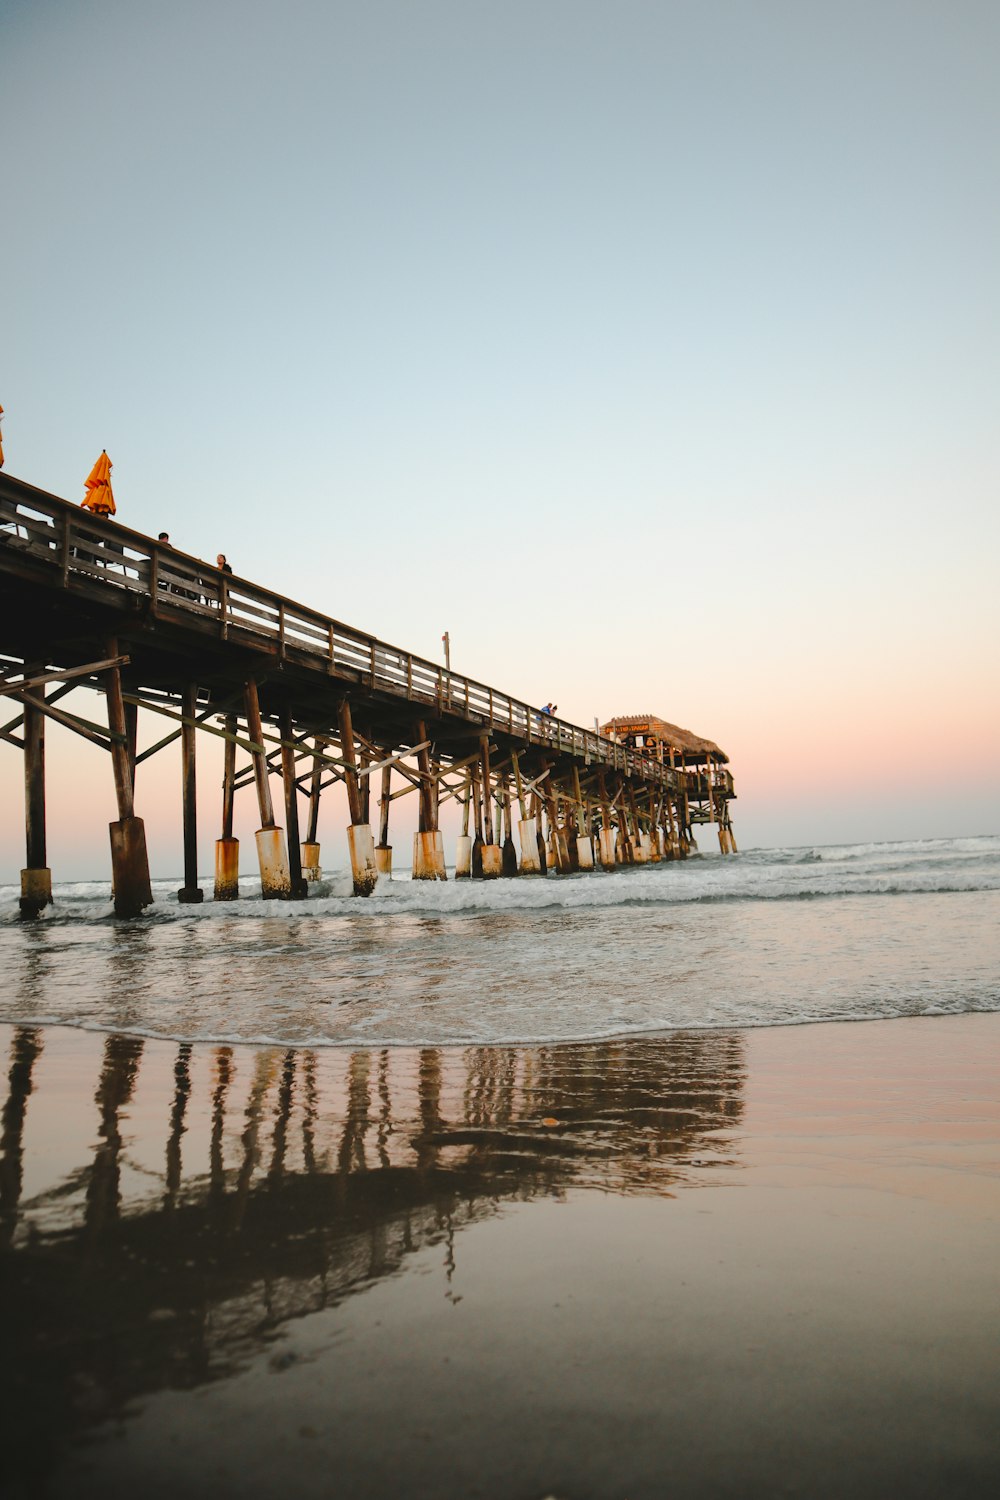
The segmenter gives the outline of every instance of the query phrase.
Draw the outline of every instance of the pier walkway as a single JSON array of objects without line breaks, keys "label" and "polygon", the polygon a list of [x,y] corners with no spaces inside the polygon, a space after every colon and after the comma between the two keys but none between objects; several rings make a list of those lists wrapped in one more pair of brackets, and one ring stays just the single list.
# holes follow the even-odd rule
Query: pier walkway
[{"label": "pier walkway", "polygon": [[[25,760],[27,850],[21,909],[29,916],[52,899],[45,853],[44,731],[47,719],[60,723],[111,753],[119,816],[111,828],[113,890],[118,914],[134,915],[151,901],[144,828],[135,808],[135,766],[178,739],[182,741],[185,874],[180,900],[199,901],[194,764],[198,731],[225,740],[225,774],[216,862],[215,899],[238,896],[238,843],[232,832],[234,793],[253,784],[260,812],[257,852],[264,897],[301,898],[320,874],[317,823],[322,790],[339,781],[346,786],[351,821],[347,836],[356,893],[366,895],[391,868],[389,813],[395,798],[416,793],[420,807],[413,854],[413,878],[446,879],[438,809],[450,797],[463,809],[455,866],[456,878],[573,871],[685,857],[694,823],[714,823],[723,853],[736,850],[728,806],[736,794],[724,751],[682,732],[647,755],[612,734],[583,729],[478,681],[445,668],[0,472],[0,693],[21,711],[0,727],[0,740],[22,750]],[[107,697],[106,723],[92,721],[57,705],[71,690],[86,686]],[[174,722],[156,744],[137,754],[139,708]],[[378,845],[370,823],[371,781],[380,777]],[[280,776],[285,817],[279,826],[271,796],[271,773]],[[305,799],[306,828],[300,834],[300,793]]]}]

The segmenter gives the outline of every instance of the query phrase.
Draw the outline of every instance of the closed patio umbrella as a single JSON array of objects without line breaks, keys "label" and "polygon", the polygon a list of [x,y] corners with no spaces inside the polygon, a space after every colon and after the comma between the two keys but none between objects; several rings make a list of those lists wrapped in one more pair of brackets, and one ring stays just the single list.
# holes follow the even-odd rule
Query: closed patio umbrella
[{"label": "closed patio umbrella", "polygon": [[116,508],[111,486],[110,477],[112,465],[104,449],[85,482],[87,492],[81,504],[93,513],[105,517],[116,514]]}]

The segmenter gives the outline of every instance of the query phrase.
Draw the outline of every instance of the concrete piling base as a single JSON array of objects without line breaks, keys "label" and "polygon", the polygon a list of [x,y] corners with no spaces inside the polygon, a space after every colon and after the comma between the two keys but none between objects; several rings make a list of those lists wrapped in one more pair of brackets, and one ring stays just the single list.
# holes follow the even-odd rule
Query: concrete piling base
[{"label": "concrete piling base", "polygon": [[498,879],[502,873],[502,846],[493,844],[484,844],[482,852],[483,859],[482,868],[482,879]]},{"label": "concrete piling base", "polygon": [[134,816],[109,824],[112,861],[113,897],[116,916],[135,917],[153,901],[150,885],[148,859],[143,820]]},{"label": "concrete piling base", "polygon": [[543,867],[539,859],[537,824],[534,817],[519,821],[518,830],[521,852],[520,871],[521,875],[535,875],[543,873]]},{"label": "concrete piling base", "polygon": [[306,841],[300,844],[301,871],[303,880],[307,883],[316,883],[321,879],[322,875],[320,863],[320,843]]},{"label": "concrete piling base", "polygon": [[223,838],[216,841],[215,850],[215,870],[214,901],[235,900],[239,899],[239,840],[235,838]]},{"label": "concrete piling base", "polygon": [[455,879],[471,878],[472,840],[468,835],[461,835],[457,838],[455,868]]},{"label": "concrete piling base", "polygon": [[514,878],[519,874],[516,850],[512,839],[509,834],[502,845],[502,874],[504,878]]},{"label": "concrete piling base", "polygon": [[261,882],[261,892],[263,899],[289,899],[292,893],[286,841],[283,829],[276,827],[259,829],[255,834]]},{"label": "concrete piling base", "polygon": [[369,824],[354,824],[347,829],[348,842],[352,873],[354,895],[368,897],[376,887],[378,877],[373,834]]},{"label": "concrete piling base", "polygon": [[182,904],[201,904],[204,899],[204,893],[200,887],[196,886],[185,886],[178,889],[177,894],[178,902]]},{"label": "concrete piling base", "polygon": [[601,828],[599,835],[599,858],[601,866],[606,870],[615,870],[615,836],[613,828]]},{"label": "concrete piling base", "polygon": [[40,869],[25,869],[20,872],[20,885],[21,891],[19,905],[21,916],[27,918],[37,917],[44,907],[52,903],[51,871],[47,868]]},{"label": "concrete piling base", "polygon": [[594,855],[592,839],[589,835],[578,834],[576,841],[576,847],[578,867],[581,871],[594,870]]},{"label": "concrete piling base", "polygon": [[414,833],[412,878],[424,880],[446,880],[447,876],[444,859],[443,836],[439,831]]},{"label": "concrete piling base", "polygon": [[647,839],[644,834],[640,834],[638,838],[632,844],[633,856],[632,862],[636,865],[646,864],[649,860],[649,848]]},{"label": "concrete piling base", "polygon": [[379,876],[391,879],[392,875],[392,846],[380,845],[375,848],[376,869]]}]

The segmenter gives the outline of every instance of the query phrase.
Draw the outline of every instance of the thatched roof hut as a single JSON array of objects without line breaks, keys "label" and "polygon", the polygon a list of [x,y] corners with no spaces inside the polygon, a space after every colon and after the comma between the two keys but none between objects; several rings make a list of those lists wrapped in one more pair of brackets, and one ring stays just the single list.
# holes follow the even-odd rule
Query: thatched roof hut
[{"label": "thatched roof hut", "polygon": [[717,763],[728,764],[729,756],[715,743],[651,714],[616,716],[600,726],[600,733],[655,756],[662,744],[665,758],[669,756],[670,749],[674,749],[676,761],[687,764],[705,763],[709,755]]}]

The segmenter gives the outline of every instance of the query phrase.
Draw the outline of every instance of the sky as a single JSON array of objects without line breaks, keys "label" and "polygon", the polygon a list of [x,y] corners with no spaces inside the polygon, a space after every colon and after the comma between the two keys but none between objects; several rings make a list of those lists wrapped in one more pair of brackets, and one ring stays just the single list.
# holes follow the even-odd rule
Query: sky
[{"label": "sky", "polygon": [[[7,472],[74,501],[102,447],[110,453],[120,521],[208,559],[225,550],[238,573],[431,659],[449,630],[454,668],[586,726],[617,713],[652,712],[716,740],[730,755],[739,797],[732,814],[741,847],[970,835],[1000,832],[1000,695],[997,691],[1000,340],[1000,9],[991,1],[804,0],[593,0],[227,3],[0,0],[4,233],[0,376]],[[111,767],[97,749],[49,730],[49,859],[56,879],[106,874]],[[140,770],[136,796],[158,873],[179,871],[179,756],[175,746]],[[19,752],[0,745],[0,880],[14,880],[25,856]],[[202,754],[203,866],[210,870],[220,777],[214,742]],[[346,816],[335,802],[323,812],[330,840],[343,846]],[[409,799],[400,799],[399,845],[408,839]]]}]

